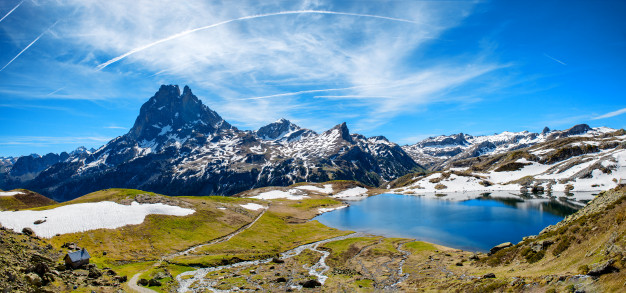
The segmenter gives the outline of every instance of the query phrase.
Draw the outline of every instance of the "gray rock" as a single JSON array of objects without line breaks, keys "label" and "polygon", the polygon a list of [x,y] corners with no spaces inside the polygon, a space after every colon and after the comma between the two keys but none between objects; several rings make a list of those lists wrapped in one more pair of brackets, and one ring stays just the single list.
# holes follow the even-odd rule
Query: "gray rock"
[{"label": "gray rock", "polygon": [[587,275],[594,276],[599,276],[605,274],[611,273],[617,271],[617,270],[618,269],[613,266],[614,262],[615,261],[611,259],[601,264],[594,266],[587,274]]},{"label": "gray rock", "polygon": [[115,275],[114,280],[119,282],[122,283],[126,282],[127,280],[127,276],[116,276]]},{"label": "gray rock", "polygon": [[163,284],[158,280],[153,278],[149,280],[148,283],[149,286],[160,286]]},{"label": "gray rock", "polygon": [[496,278],[495,274],[493,273],[488,273],[482,276],[484,277],[481,278]]},{"label": "gray rock", "polygon": [[322,285],[319,281],[315,280],[308,280],[302,284],[303,288],[311,288],[320,287]]},{"label": "gray rock", "polygon": [[25,276],[27,282],[30,284],[38,287],[42,285],[42,280],[40,276],[34,273],[30,273]]},{"label": "gray rock", "polygon": [[489,253],[490,255],[496,253],[496,252],[509,247],[513,246],[514,245],[510,242],[505,242],[491,248]]},{"label": "gray rock", "polygon": [[35,235],[35,232],[31,229],[32,228],[26,227],[22,229],[22,233],[26,235],[31,236]]}]

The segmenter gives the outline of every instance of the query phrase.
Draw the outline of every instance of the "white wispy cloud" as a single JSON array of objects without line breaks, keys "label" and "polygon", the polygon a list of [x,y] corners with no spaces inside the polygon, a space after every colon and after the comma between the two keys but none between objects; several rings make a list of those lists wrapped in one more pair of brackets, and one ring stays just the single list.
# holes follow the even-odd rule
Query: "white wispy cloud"
[{"label": "white wispy cloud", "polygon": [[239,21],[276,16],[295,14],[322,14],[337,15],[376,18],[387,20],[413,23],[417,23],[417,22],[409,20],[391,17],[367,14],[363,14],[344,12],[331,11],[313,10],[299,10],[295,11],[283,11],[279,12],[244,16],[193,29],[184,31],[139,47],[133,49],[123,54],[97,66],[97,70],[101,70],[112,64],[121,60],[131,55],[159,44],[166,42],[200,31],[209,29]]},{"label": "white wispy cloud", "polygon": [[103,128],[110,129],[120,129],[124,130],[128,129],[127,127],[115,126],[106,126]]},{"label": "white wispy cloud", "polygon": [[611,112],[605,114],[592,118],[593,120],[604,119],[613,117],[624,114],[626,113],[626,108],[624,108]]},{"label": "white wispy cloud", "polygon": [[0,138],[0,145],[43,145],[68,144],[96,143],[102,143],[110,141],[112,139],[111,137],[89,136],[81,137],[83,136],[75,137],[77,136],[61,137],[35,136],[5,136]]},{"label": "white wispy cloud", "polygon": [[[53,30],[60,40],[84,52],[71,61],[76,71],[101,83],[110,76],[124,74],[131,78],[141,75],[155,83],[187,83],[203,101],[234,125],[253,128],[282,117],[302,122],[304,127],[323,126],[354,117],[361,129],[378,125],[397,115],[418,110],[431,103],[460,100],[455,90],[507,66],[489,60],[489,54],[467,55],[439,60],[415,66],[424,50],[445,31],[458,25],[470,14],[475,3],[468,1],[450,5],[426,1],[363,2],[359,1],[285,1],[281,0],[224,2],[186,1],[174,5],[165,0],[111,1],[64,0],[58,3],[72,13],[72,17],[65,20]],[[112,94],[105,94],[100,91],[80,91],[81,86],[67,85],[72,91],[65,90],[50,94],[62,84],[55,81],[46,92],[31,98],[87,99],[92,100],[112,99]],[[320,123],[321,118],[331,122]],[[17,90],[12,88],[1,89],[7,91]],[[485,87],[492,86],[485,80]]]}]

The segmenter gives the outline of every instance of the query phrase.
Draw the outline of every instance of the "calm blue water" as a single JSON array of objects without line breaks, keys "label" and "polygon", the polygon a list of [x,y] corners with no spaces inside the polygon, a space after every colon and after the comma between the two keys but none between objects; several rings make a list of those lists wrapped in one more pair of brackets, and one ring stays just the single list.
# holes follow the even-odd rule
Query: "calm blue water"
[{"label": "calm blue water", "polygon": [[352,203],[350,207],[326,213],[314,218],[327,226],[345,230],[360,231],[390,237],[412,238],[461,249],[475,251],[488,251],[491,247],[504,242],[518,243],[524,236],[535,235],[547,226],[559,222],[564,216],[573,213],[575,209],[556,200],[509,198],[504,199],[485,197],[463,201],[453,201],[425,198],[417,196],[389,194],[382,194]]}]

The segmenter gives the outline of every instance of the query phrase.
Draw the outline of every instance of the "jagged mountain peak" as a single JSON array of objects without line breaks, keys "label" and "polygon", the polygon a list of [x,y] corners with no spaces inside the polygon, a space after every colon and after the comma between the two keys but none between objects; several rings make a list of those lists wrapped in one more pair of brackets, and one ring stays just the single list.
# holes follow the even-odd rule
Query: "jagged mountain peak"
[{"label": "jagged mountain peak", "polygon": [[194,95],[189,87],[185,86],[181,95],[180,88],[176,85],[162,85],[152,98],[143,104],[134,125],[129,132],[129,136],[136,140],[151,140],[172,131],[184,133],[186,128],[188,130],[193,129],[197,132],[208,134],[216,132],[217,130],[231,128],[230,124],[226,122],[214,111],[205,105]]},{"label": "jagged mountain peak", "polygon": [[288,120],[283,118],[262,127],[256,132],[257,137],[264,140],[279,140],[285,138],[291,140],[293,134],[302,130],[302,128]]},{"label": "jagged mountain peak", "polygon": [[592,129],[589,125],[585,124],[579,124],[577,125],[576,125],[567,130],[566,131],[567,134],[572,135],[582,134],[587,132]]},{"label": "jagged mountain peak", "polygon": [[346,141],[350,142],[354,141],[352,139],[348,128],[346,122],[341,122],[343,123],[339,124],[328,130],[323,133],[324,136],[333,136],[337,135],[337,136]]}]

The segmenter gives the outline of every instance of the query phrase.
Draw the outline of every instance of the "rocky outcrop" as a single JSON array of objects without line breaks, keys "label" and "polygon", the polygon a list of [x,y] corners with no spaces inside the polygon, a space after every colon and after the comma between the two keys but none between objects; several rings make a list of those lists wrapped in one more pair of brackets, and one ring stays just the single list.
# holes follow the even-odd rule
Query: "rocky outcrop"
[{"label": "rocky outcrop", "polygon": [[22,234],[0,227],[0,292],[69,292],[79,288],[83,291],[114,292],[118,290],[125,277],[106,275],[92,263],[86,270],[72,270],[67,268],[62,261],[63,253],[58,251],[45,241],[31,235]]}]

